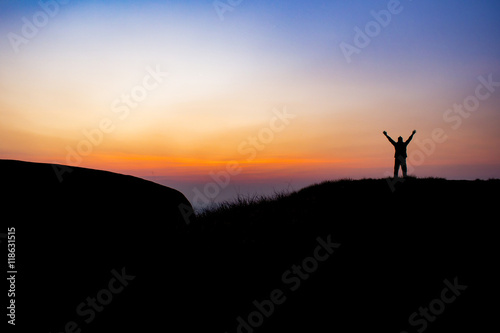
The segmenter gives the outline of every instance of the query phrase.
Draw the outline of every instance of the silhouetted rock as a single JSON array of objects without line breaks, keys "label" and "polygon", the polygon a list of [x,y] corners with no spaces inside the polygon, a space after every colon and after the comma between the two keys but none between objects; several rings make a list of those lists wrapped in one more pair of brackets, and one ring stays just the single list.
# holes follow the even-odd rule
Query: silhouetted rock
[{"label": "silhouetted rock", "polygon": [[[180,235],[185,233],[188,225],[182,212],[192,208],[183,194],[173,189],[135,177],[90,169],[6,160],[0,160],[0,182],[2,191],[3,229],[15,227],[17,284],[16,298],[17,308],[17,328],[20,332],[34,327],[41,332],[63,332],[67,323],[71,328],[74,322],[83,332],[120,331],[147,326],[155,298],[162,299],[165,304],[157,309],[166,309],[168,300],[167,294],[171,284],[168,263],[178,258],[176,243]],[[99,297],[107,303],[109,296],[113,298],[100,312],[87,304],[87,297],[94,298]],[[120,293],[109,293],[109,283],[112,278],[116,280],[111,286]],[[130,283],[122,288],[118,276]],[[133,280],[127,281],[126,276],[136,276]]]},{"label": "silhouetted rock", "polygon": [[88,223],[108,221],[118,222],[125,217],[129,221],[133,219],[163,222],[174,229],[187,225],[180,213],[179,205],[191,206],[187,199],[180,192],[161,185],[138,178],[109,172],[90,169],[49,164],[24,162],[8,160],[0,160],[0,176],[3,191],[8,194],[8,204],[17,207],[25,207],[15,212],[15,217],[39,219],[48,218],[53,222],[84,221]]}]

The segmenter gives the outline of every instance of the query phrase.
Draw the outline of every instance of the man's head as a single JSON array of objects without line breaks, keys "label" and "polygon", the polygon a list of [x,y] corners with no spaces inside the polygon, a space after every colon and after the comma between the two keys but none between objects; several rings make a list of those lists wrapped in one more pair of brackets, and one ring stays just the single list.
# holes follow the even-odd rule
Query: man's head
[{"label": "man's head", "polygon": [[403,137],[399,136],[398,138],[398,142],[403,142]]}]

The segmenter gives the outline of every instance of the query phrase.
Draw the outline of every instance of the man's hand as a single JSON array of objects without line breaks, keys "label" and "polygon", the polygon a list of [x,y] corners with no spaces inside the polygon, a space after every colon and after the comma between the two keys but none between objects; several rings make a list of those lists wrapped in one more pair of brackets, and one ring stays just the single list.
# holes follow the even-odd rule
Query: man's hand
[{"label": "man's hand", "polygon": [[414,134],[412,135],[416,134],[416,130],[413,130],[412,134]]},{"label": "man's hand", "polygon": [[383,134],[387,136],[387,132],[385,131],[383,131]]}]

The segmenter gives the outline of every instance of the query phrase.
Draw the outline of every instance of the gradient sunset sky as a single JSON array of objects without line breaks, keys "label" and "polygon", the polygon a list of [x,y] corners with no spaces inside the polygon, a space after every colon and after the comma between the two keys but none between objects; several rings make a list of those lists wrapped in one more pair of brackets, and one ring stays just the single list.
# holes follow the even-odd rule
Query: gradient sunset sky
[{"label": "gradient sunset sky", "polygon": [[[0,1],[0,158],[55,163],[101,169],[138,176],[181,190],[190,200],[209,183],[221,182],[215,200],[229,199],[236,194],[265,193],[285,189],[296,189],[318,181],[341,178],[386,177],[392,173],[394,149],[381,133],[386,129],[391,137],[408,137],[414,128],[418,131],[409,148],[410,173],[420,177],[433,176],[451,179],[500,178],[500,1],[445,0],[323,1],[272,0],[172,1],[41,1]],[[226,179],[228,169],[240,170]]]}]

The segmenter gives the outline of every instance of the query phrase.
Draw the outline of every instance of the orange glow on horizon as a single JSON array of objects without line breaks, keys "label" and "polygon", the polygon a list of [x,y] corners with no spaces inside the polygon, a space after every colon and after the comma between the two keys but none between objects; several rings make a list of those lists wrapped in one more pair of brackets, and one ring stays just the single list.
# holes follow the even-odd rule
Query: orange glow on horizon
[{"label": "orange glow on horizon", "polygon": [[[265,158],[250,160],[215,160],[145,155],[116,155],[94,154],[79,165],[74,164],[70,166],[79,166],[106,170],[110,170],[118,172],[135,170],[136,174],[148,175],[152,172],[159,175],[163,175],[171,177],[188,178],[192,179],[206,176],[212,172],[219,172],[228,168],[241,168],[240,177],[244,178],[252,175],[257,175],[272,174],[280,171],[290,175],[295,171],[316,170],[330,168],[333,166],[348,166],[357,163],[353,160],[310,158]],[[56,163],[53,161],[44,160],[44,162],[51,163]]]}]

